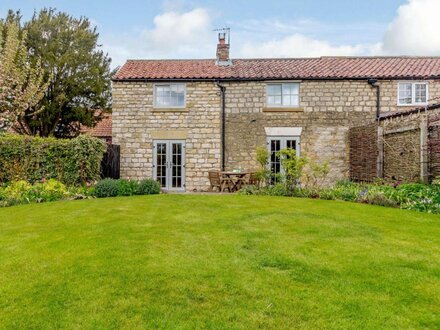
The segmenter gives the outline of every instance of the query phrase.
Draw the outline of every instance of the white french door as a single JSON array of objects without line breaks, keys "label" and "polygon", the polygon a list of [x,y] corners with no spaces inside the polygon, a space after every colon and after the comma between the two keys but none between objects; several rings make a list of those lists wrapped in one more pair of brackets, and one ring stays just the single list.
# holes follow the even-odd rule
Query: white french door
[{"label": "white french door", "polygon": [[181,191],[185,190],[185,141],[181,140],[155,140],[153,148],[153,178],[158,181],[163,189],[173,191],[171,190]]},{"label": "white french door", "polygon": [[267,144],[269,155],[269,168],[274,176],[273,183],[276,183],[278,175],[285,173],[282,166],[280,157],[277,156],[277,152],[283,149],[294,149],[296,152],[296,156],[300,157],[300,140],[299,136],[275,136],[267,138]]}]

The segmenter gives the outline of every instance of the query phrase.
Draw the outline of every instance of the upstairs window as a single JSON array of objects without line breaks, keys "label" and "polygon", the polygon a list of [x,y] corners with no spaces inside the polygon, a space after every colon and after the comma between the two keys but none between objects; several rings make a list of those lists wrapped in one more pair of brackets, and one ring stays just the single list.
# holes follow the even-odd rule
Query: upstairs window
[{"label": "upstairs window", "polygon": [[398,105],[422,105],[428,103],[428,84],[423,82],[403,82],[398,84]]},{"label": "upstairs window", "polygon": [[185,84],[156,84],[154,88],[155,88],[154,93],[154,106],[158,108],[178,108],[185,107],[186,97],[186,91]]},{"label": "upstairs window", "polygon": [[267,106],[280,107],[299,107],[299,83],[272,83],[267,85]]}]

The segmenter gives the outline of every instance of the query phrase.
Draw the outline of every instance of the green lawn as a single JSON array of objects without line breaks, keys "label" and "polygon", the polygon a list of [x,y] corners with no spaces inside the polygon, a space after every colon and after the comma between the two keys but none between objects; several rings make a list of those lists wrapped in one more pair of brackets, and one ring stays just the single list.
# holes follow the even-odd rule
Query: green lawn
[{"label": "green lawn", "polygon": [[58,202],[0,209],[0,328],[210,328],[214,329],[287,328],[365,329],[404,328],[440,328],[440,216],[343,202],[272,197],[203,195],[158,195],[150,196]]}]

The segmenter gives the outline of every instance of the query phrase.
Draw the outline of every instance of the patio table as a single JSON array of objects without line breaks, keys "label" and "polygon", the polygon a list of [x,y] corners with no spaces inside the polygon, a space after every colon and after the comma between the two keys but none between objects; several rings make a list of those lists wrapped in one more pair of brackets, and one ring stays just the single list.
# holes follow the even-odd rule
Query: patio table
[{"label": "patio table", "polygon": [[236,172],[232,171],[224,171],[220,173],[222,174],[222,175],[229,178],[233,184],[233,187],[231,187],[231,191],[238,191],[245,182],[245,177],[251,172],[245,171]]}]

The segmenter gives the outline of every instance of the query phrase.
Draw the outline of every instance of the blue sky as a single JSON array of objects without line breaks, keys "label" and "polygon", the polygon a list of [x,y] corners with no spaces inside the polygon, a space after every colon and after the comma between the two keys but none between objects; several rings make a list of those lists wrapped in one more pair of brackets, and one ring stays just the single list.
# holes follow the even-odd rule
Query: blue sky
[{"label": "blue sky", "polygon": [[231,56],[236,57],[294,57],[332,55],[394,55],[398,54],[421,55],[440,55],[440,37],[434,24],[440,11],[440,0],[289,0],[256,1],[230,0],[215,1],[179,0],[169,1],[111,0],[45,0],[1,0],[0,5],[0,15],[4,16],[8,9],[21,10],[25,19],[30,17],[35,9],[54,7],[75,16],[87,16],[97,25],[103,47],[114,60],[114,65],[122,64],[127,58],[212,58],[215,54],[216,34],[212,29],[227,26],[231,28]]}]

